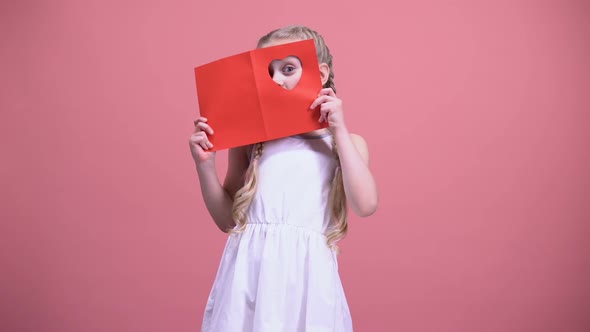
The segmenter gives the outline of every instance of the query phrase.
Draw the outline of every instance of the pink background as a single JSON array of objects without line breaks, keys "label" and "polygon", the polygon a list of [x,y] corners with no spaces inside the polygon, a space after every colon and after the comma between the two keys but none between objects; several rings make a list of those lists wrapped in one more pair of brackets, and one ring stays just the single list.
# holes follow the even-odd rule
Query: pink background
[{"label": "pink background", "polygon": [[[343,1],[255,2],[142,0],[72,1],[3,1],[0,7],[1,95],[0,331],[198,331],[205,303],[227,235],[218,231],[204,208],[188,143],[197,108],[193,66],[253,48],[259,36],[276,27],[297,22],[311,26],[324,35],[335,56],[336,85],[345,104],[348,127],[367,138],[382,200],[378,212],[368,219],[350,218],[350,236],[341,243],[340,269],[357,331],[504,331],[590,331],[590,204],[590,94],[590,7],[586,1]],[[220,172],[225,170],[226,153],[218,153]]]}]

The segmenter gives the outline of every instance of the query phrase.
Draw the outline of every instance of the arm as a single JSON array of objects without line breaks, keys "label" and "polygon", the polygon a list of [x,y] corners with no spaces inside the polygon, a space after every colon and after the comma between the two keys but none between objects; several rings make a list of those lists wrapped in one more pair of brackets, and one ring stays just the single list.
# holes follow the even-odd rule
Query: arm
[{"label": "arm", "polygon": [[334,135],[341,165],[342,174],[345,193],[352,210],[359,216],[364,217],[372,215],[376,211],[378,204],[378,192],[374,178],[369,168],[369,157],[367,145],[365,141],[361,136],[354,134],[349,134],[346,128],[342,127],[334,131]]},{"label": "arm", "polygon": [[202,117],[195,121],[195,131],[190,138],[189,143],[199,179],[202,195],[207,208],[214,221],[220,230],[226,232],[235,226],[232,215],[233,198],[235,194],[243,184],[244,178],[249,162],[246,154],[247,148],[246,146],[230,149],[228,156],[228,167],[226,177],[222,186],[217,175],[215,160],[215,152],[206,151],[213,147],[208,139],[208,135],[213,135],[213,131],[207,123],[207,119]]},{"label": "arm", "polygon": [[219,229],[225,232],[234,227],[235,223],[232,216],[233,197],[243,184],[245,172],[248,166],[248,160],[246,156],[246,147],[237,147],[239,148],[230,149],[228,155],[228,167],[226,177],[222,186],[218,178],[214,159],[208,163],[201,163],[196,165],[203,198],[206,206],[209,212]]},{"label": "arm", "polygon": [[369,156],[366,142],[361,136],[349,133],[344,121],[343,112],[342,100],[337,97],[331,88],[323,88],[318,97],[309,108],[313,109],[320,106],[320,122],[327,121],[330,129],[333,133],[341,165],[342,174],[345,193],[352,210],[359,216],[364,217],[369,216],[376,211],[378,204],[378,193],[375,181],[368,165]]}]

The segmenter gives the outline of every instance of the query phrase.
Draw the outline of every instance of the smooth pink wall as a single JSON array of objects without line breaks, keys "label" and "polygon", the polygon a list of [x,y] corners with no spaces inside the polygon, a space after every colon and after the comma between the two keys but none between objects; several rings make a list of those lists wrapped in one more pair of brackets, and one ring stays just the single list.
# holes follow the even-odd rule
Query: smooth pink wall
[{"label": "smooth pink wall", "polygon": [[[351,217],[349,237],[341,243],[340,269],[357,331],[451,332],[462,331],[545,332],[590,330],[590,254],[588,238],[590,231],[590,97],[590,7],[586,1],[311,1],[82,1],[4,1],[0,6],[1,92],[0,331],[198,331],[206,299],[218,265],[226,235],[218,231],[204,208],[188,143],[197,109],[193,66],[253,48],[259,36],[279,26],[296,23],[309,25],[323,34],[335,56],[336,82],[350,128],[366,137],[381,196],[379,211],[367,220]],[[220,174],[225,170],[227,153],[218,153]]]}]

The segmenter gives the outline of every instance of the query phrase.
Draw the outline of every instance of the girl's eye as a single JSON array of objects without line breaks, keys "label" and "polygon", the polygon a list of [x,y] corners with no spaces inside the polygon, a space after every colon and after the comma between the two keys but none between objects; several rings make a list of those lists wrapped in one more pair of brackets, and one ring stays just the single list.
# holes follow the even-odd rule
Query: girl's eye
[{"label": "girl's eye", "polygon": [[291,72],[295,70],[295,67],[293,66],[288,66],[284,67],[283,71],[286,72]]}]

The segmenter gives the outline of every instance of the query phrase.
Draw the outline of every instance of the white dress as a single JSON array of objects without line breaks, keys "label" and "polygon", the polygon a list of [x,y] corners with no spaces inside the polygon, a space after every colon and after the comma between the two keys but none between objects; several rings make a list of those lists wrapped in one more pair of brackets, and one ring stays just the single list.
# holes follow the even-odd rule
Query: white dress
[{"label": "white dress", "polygon": [[332,136],[328,134],[317,138],[302,137],[298,135],[265,142],[263,153],[259,160],[259,180],[255,197],[249,211],[249,220],[244,233],[229,236],[206,306],[202,327],[202,332],[348,332],[353,330],[349,309],[338,272],[336,254],[327,246],[325,234],[330,222],[330,215],[327,204],[336,162],[331,150]]}]

